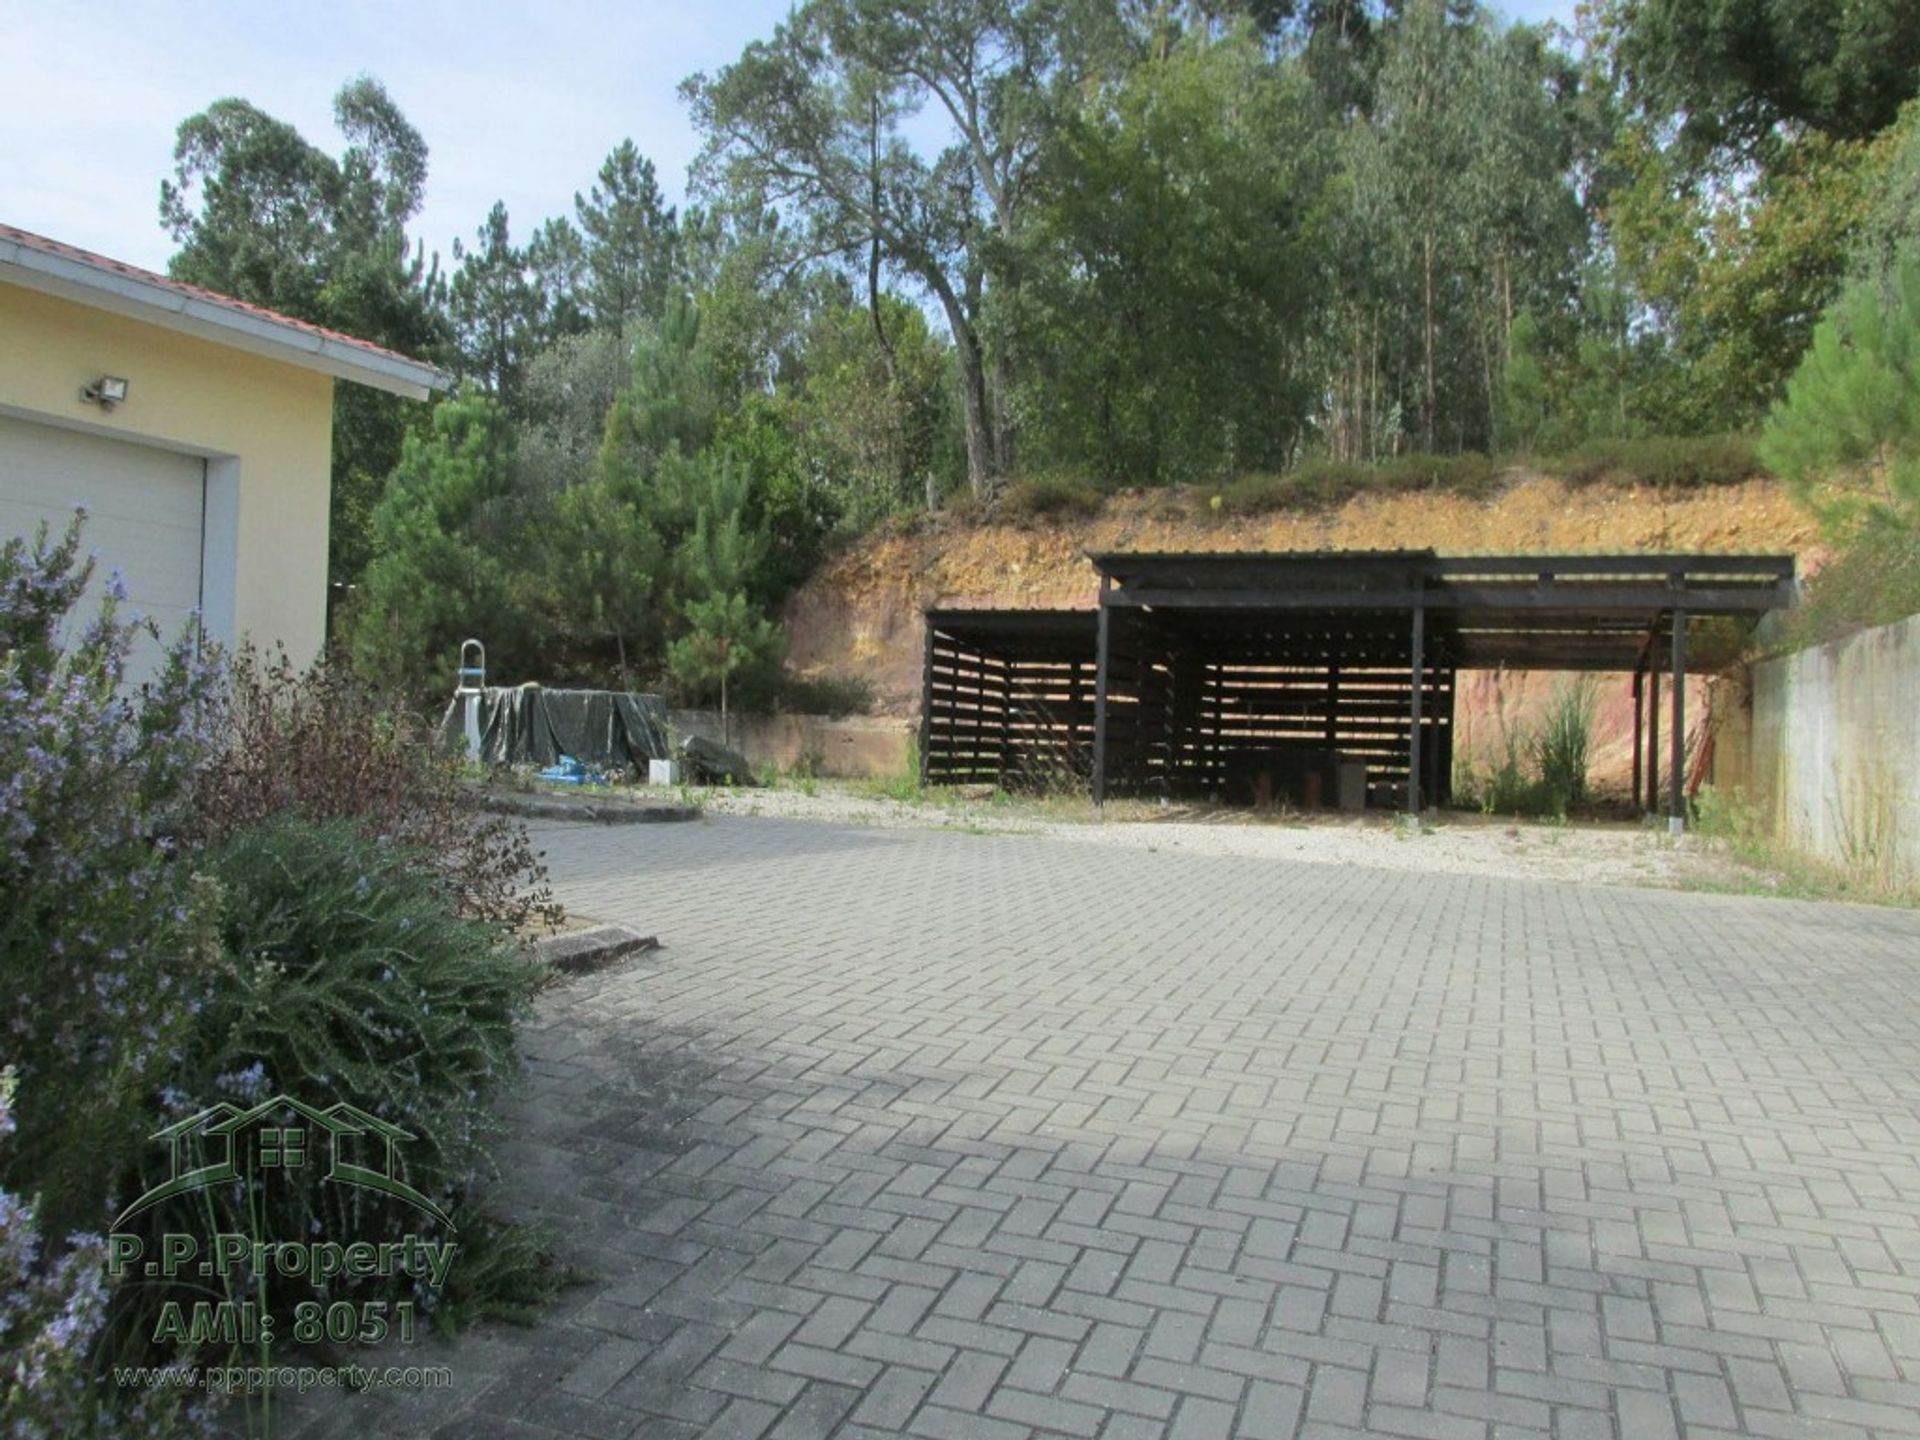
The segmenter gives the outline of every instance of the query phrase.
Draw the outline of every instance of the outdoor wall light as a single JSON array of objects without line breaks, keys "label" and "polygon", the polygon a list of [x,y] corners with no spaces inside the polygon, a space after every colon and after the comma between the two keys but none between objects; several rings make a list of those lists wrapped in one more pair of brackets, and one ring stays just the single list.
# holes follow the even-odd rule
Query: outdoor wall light
[{"label": "outdoor wall light", "polygon": [[81,390],[81,397],[84,401],[99,405],[103,410],[110,411],[118,404],[126,400],[129,390],[129,381],[123,377],[104,375]]}]

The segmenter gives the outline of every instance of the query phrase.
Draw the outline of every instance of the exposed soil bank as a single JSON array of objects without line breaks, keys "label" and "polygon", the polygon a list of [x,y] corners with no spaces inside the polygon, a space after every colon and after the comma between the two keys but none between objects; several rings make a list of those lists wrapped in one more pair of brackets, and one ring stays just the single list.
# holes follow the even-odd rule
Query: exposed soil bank
[{"label": "exposed soil bank", "polygon": [[[1433,548],[1444,554],[1657,552],[1789,553],[1801,556],[1803,573],[1818,564],[1817,526],[1781,484],[1768,480],[1685,492],[1610,486],[1579,487],[1517,471],[1500,494],[1482,501],[1442,493],[1365,496],[1323,513],[1224,518],[1212,511],[1207,491],[1130,492],[1113,496],[1097,517],[1060,524],[930,524],[916,533],[870,537],[826,564],[792,600],[787,613],[791,663],[804,673],[861,675],[873,686],[879,714],[907,717],[917,713],[921,666],[921,612],[927,605],[1093,606],[1098,582],[1086,554],[1102,550],[1319,550]],[[1523,731],[1555,683],[1539,674],[1478,675],[1461,677],[1456,754],[1498,754],[1504,728]],[[1606,682],[1596,736],[1594,776],[1602,785],[1623,790],[1630,763],[1632,703],[1627,683]],[[1704,689],[1690,694],[1690,734],[1708,709]]]}]

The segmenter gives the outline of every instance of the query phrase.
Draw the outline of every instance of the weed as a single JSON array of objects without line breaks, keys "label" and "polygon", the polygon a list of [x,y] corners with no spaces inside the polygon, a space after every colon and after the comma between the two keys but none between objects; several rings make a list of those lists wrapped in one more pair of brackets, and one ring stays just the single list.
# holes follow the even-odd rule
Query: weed
[{"label": "weed", "polygon": [[1536,460],[1537,468],[1578,488],[1599,484],[1642,485],[1661,490],[1688,490],[1741,483],[1768,473],[1750,438],[1736,435],[1713,436],[1655,436],[1592,442],[1564,455]]},{"label": "weed", "polygon": [[1530,742],[1542,792],[1541,799],[1553,815],[1563,817],[1586,800],[1590,747],[1598,700],[1597,682],[1589,675],[1570,682],[1562,681],[1556,688],[1548,710]]},{"label": "weed", "polygon": [[887,799],[906,804],[919,805],[927,798],[920,774],[920,760],[917,742],[910,738],[902,769],[890,775],[874,777],[864,782],[860,788],[862,793],[872,798]]},{"label": "weed", "polygon": [[1839,815],[1845,859],[1839,864],[1819,859],[1778,840],[1765,814],[1740,791],[1703,786],[1694,805],[1694,833],[1707,847],[1734,860],[1746,873],[1730,882],[1723,877],[1695,876],[1686,881],[1692,888],[1735,891],[1785,897],[1920,906],[1920,886],[1904,876],[1893,862],[1893,849],[1885,840],[1878,814],[1862,819]]},{"label": "weed", "polygon": [[1510,725],[1503,702],[1498,713],[1501,749],[1491,766],[1481,767],[1465,758],[1455,766],[1454,793],[1457,801],[1493,815],[1564,818],[1587,800],[1587,776],[1598,697],[1597,683],[1591,677],[1582,677],[1557,687],[1545,715],[1532,727],[1518,728]]},{"label": "weed", "polygon": [[1850,536],[1844,548],[1806,584],[1803,602],[1782,615],[1779,631],[1765,653],[1785,653],[1843,637],[1858,630],[1891,623],[1920,612],[1920,535],[1893,524],[1866,524]]},{"label": "weed", "polygon": [[1085,518],[1098,513],[1105,500],[1097,487],[1085,478],[1064,473],[1044,473],[1019,480],[1010,485],[999,497],[999,509],[1003,515],[1015,519],[1064,518]]}]

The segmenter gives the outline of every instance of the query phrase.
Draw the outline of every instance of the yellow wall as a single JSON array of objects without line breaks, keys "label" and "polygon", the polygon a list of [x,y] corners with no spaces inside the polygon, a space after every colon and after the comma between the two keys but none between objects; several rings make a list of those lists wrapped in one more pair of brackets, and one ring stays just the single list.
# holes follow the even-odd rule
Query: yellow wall
[{"label": "yellow wall", "polygon": [[[0,405],[21,414],[135,442],[155,443],[212,458],[210,504],[223,478],[238,475],[232,622],[235,631],[267,646],[279,640],[301,665],[318,653],[324,640],[332,395],[332,378],[14,285],[0,284]],[[104,373],[130,381],[129,400],[109,413],[80,399],[81,389]],[[209,516],[210,534],[221,527]]]}]

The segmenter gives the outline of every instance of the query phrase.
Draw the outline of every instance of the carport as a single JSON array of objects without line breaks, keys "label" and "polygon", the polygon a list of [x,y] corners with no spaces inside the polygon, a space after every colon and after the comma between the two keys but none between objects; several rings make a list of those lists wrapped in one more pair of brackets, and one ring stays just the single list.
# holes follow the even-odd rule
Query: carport
[{"label": "carport", "polygon": [[[1090,556],[1101,583],[1097,610],[934,609],[927,612],[921,754],[927,783],[995,783],[1011,789],[1087,784],[1097,804],[1111,795],[1214,796],[1252,803],[1284,795],[1309,805],[1356,802],[1415,811],[1449,798],[1455,674],[1489,668],[1632,674],[1635,694],[1634,798],[1648,810],[1683,816],[1685,709],[1689,634],[1705,621],[1747,627],[1794,596],[1792,557],[1687,555],[1441,557],[1431,551],[1327,553],[1109,553]],[[1663,687],[1667,704],[1664,795],[1661,751]]]}]

